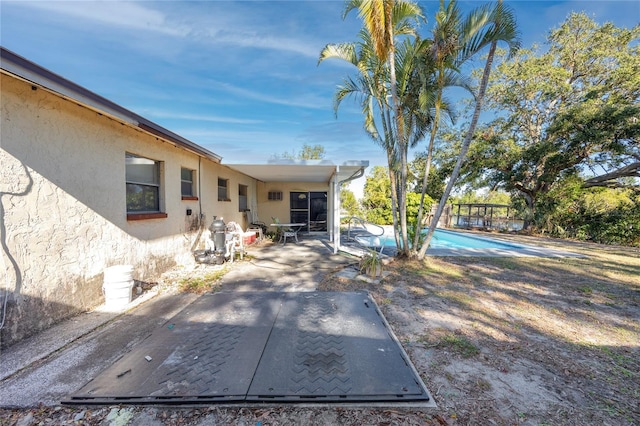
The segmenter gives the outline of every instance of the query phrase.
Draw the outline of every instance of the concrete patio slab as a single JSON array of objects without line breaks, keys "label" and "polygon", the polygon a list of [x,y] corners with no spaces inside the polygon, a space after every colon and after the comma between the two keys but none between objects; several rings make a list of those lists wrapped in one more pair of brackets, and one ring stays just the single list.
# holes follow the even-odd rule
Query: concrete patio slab
[{"label": "concrete patio slab", "polygon": [[225,289],[232,289],[236,291],[314,291],[317,285],[325,275],[339,270],[350,264],[357,263],[357,258],[337,254],[333,254],[333,248],[326,237],[305,235],[300,237],[299,243],[289,243],[285,245],[269,242],[249,247],[249,261],[234,265],[232,270],[223,277],[221,283]]}]

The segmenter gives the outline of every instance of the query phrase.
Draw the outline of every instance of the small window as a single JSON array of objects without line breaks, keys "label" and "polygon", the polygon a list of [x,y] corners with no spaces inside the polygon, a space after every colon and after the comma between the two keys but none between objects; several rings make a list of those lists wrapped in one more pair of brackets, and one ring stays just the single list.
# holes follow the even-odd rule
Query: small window
[{"label": "small window", "polygon": [[239,211],[243,212],[248,210],[248,204],[247,200],[248,188],[246,185],[239,184]]},{"label": "small window", "polygon": [[160,212],[160,176],[161,162],[138,156],[132,154],[126,153],[126,196],[127,212],[135,213],[156,212]]},{"label": "small window", "polygon": [[195,171],[190,169],[185,168],[181,168],[181,193],[182,197],[195,197],[195,189],[194,185],[195,179],[194,180],[195,175]]},{"label": "small window", "polygon": [[282,191],[269,191],[268,194],[268,200],[273,201],[282,201],[283,197],[283,195]]},{"label": "small window", "polygon": [[218,178],[218,201],[229,201],[227,187],[228,189],[228,180],[226,179]]}]

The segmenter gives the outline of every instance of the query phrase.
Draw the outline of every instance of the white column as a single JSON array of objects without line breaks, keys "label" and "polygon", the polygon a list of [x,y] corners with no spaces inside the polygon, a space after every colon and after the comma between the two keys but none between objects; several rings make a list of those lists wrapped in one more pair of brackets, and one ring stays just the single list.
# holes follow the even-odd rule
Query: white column
[{"label": "white column", "polygon": [[336,166],[336,171],[332,179],[333,193],[333,240],[334,254],[337,254],[340,246],[340,184],[338,176],[339,166]]}]

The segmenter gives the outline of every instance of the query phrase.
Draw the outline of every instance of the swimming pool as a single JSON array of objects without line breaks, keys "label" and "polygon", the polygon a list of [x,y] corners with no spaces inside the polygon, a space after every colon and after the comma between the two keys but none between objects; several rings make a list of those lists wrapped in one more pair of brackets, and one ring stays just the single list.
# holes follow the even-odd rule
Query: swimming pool
[{"label": "swimming pool", "polygon": [[[521,248],[517,245],[511,244],[484,237],[478,237],[473,235],[452,231],[437,229],[435,232],[430,244],[430,248],[453,248],[476,249],[508,249]],[[395,246],[395,240],[393,242]]]},{"label": "swimming pool", "polygon": [[[436,229],[432,238],[429,249],[499,249],[510,250],[522,248],[522,246],[499,241],[490,238],[477,236],[457,231],[451,231],[440,229]],[[396,249],[395,239],[394,235],[385,232],[386,241],[385,242],[385,247]]]},{"label": "swimming pool", "polygon": [[[521,245],[508,243],[488,237],[481,237],[458,231],[450,231],[442,229],[436,229],[431,240],[429,247],[430,251],[443,249],[468,250],[490,249],[499,250],[516,250],[524,247]],[[395,251],[396,247],[396,241],[393,233],[393,229],[386,229],[384,236],[380,237],[384,242],[385,248]],[[426,228],[423,232],[427,233]]]},{"label": "swimming pool", "polygon": [[[513,243],[486,236],[478,236],[467,232],[447,230],[437,228],[426,254],[432,256],[457,256],[482,257],[585,257],[583,255],[550,248],[518,243]],[[376,236],[365,237],[360,240],[356,236],[361,245],[375,247],[385,246],[382,250],[386,255],[393,255],[396,251],[395,239],[392,226],[376,226],[377,229],[369,229],[369,234],[379,232],[382,227],[385,234]]]}]

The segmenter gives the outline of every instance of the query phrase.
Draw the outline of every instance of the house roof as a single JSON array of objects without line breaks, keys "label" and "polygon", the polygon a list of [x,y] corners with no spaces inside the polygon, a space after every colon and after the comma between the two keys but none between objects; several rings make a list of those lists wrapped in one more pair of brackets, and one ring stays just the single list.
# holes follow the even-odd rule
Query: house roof
[{"label": "house roof", "polygon": [[162,139],[168,142],[216,162],[220,162],[222,157],[206,149],[123,107],[26,59],[3,47],[0,47],[0,68],[4,74],[8,74],[63,97],[79,103],[86,107],[108,115],[117,120],[123,122]]},{"label": "house roof", "polygon": [[227,167],[233,169],[264,182],[329,182],[336,174],[338,181],[343,181],[362,176],[365,168],[369,165],[369,161],[349,161],[336,164],[328,160],[278,160],[263,164],[227,164]]},{"label": "house roof", "polygon": [[[220,163],[222,157],[115,103],[22,57],[0,45],[0,71],[79,104],[162,139],[196,154]],[[349,161],[337,164],[327,160],[278,160],[263,164],[224,164],[228,167],[263,182],[328,182],[336,175],[339,182],[362,176],[365,168],[369,165],[369,161]]]}]

